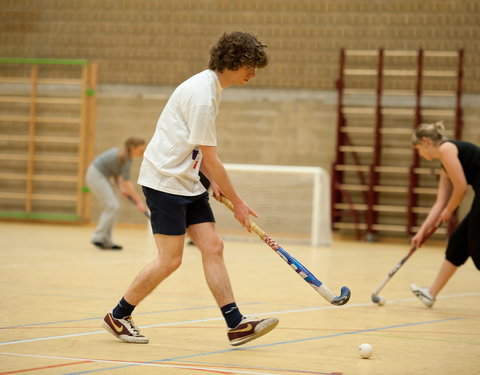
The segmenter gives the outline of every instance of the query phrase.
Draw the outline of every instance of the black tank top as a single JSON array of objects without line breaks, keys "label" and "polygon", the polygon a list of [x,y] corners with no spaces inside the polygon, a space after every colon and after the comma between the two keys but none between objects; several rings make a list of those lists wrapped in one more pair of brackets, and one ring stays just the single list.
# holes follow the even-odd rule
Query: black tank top
[{"label": "black tank top", "polygon": [[447,142],[453,143],[457,147],[458,151],[458,157],[461,164],[468,184],[472,185],[475,190],[480,187],[480,148],[474,144],[468,142],[456,140],[448,140]]}]

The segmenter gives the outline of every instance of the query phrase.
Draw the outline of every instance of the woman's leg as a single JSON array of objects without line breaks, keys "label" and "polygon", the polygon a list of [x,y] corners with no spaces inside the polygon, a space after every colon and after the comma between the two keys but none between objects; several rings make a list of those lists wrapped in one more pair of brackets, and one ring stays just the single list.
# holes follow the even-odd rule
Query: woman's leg
[{"label": "woman's leg", "polygon": [[456,266],[447,260],[445,259],[442,264],[436,278],[433,283],[429,288],[430,294],[435,298],[443,288],[454,274],[458,268],[458,266]]},{"label": "woman's leg", "polygon": [[112,234],[113,227],[116,221],[117,215],[120,205],[115,190],[109,180],[93,166],[90,166],[87,173],[87,183],[96,199],[101,204],[102,210],[94,233],[92,237],[92,242],[99,242],[108,247],[114,245]]}]

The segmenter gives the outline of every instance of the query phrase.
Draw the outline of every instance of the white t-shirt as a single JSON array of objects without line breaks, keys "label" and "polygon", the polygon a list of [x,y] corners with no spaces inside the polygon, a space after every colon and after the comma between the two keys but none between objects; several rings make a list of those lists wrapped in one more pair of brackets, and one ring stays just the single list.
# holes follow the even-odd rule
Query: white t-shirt
[{"label": "white t-shirt", "polygon": [[155,132],[145,151],[140,170],[138,184],[160,191],[178,195],[193,196],[203,193],[205,189],[199,180],[199,172],[202,156],[199,145],[212,146],[217,146],[215,122],[221,97],[222,88],[215,72],[207,69],[193,76],[178,86],[169,99],[157,123]]}]

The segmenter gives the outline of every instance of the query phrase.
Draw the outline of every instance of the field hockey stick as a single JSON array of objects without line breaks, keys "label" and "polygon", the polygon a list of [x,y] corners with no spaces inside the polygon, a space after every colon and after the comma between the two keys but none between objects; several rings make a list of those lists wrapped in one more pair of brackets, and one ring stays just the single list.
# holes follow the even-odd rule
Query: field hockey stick
[{"label": "field hockey stick", "polygon": [[[314,289],[325,299],[332,304],[338,306],[346,304],[349,300],[351,295],[350,289],[344,285],[341,289],[341,295],[336,296],[320,281],[298,261],[286,251],[257,225],[254,222],[250,221],[250,226],[253,231],[267,244],[288,264]],[[220,200],[224,204],[231,210],[233,211],[233,204],[225,197],[221,196]]]},{"label": "field hockey stick", "polygon": [[[142,213],[149,219],[150,219],[150,214],[148,210],[146,210]],[[134,199],[130,196],[127,195],[128,200],[129,200],[134,204],[136,205],[136,203]]]},{"label": "field hockey stick", "polygon": [[[383,296],[378,296],[378,294],[385,286],[396,273],[410,257],[414,254],[417,248],[414,244],[410,249],[406,256],[404,256],[396,266],[389,272],[387,276],[383,281],[372,294],[371,297],[372,302],[377,304],[380,306],[384,305],[386,301]],[[436,225],[427,233],[422,242],[422,244],[438,229],[439,225]]]}]

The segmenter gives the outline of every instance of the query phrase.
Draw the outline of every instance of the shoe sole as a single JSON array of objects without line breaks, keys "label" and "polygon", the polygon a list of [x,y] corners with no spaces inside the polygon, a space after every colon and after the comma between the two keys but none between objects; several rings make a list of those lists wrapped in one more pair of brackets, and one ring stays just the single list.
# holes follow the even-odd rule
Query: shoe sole
[{"label": "shoe sole", "polygon": [[275,319],[270,323],[265,326],[262,330],[253,334],[234,341],[230,341],[230,345],[234,346],[238,346],[244,344],[260,337],[266,334],[275,328],[278,324],[278,319]]},{"label": "shoe sole", "polygon": [[[104,329],[115,337],[119,340],[126,343],[145,344],[146,344],[150,341],[148,340],[150,339],[146,338],[139,340],[132,337],[132,339],[125,339],[116,334],[107,323],[103,322],[102,321],[102,325]],[[130,336],[125,336],[128,337]]]}]

